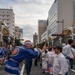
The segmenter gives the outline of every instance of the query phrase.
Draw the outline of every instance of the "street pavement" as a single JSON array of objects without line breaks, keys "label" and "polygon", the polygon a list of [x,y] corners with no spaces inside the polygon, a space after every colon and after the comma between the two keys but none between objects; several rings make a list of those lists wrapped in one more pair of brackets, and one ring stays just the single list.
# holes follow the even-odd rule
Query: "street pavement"
[{"label": "street pavement", "polygon": [[[50,74],[46,74],[42,73],[41,67],[39,66],[34,67],[34,65],[32,68],[31,75],[48,75]],[[8,75],[4,70],[4,68],[2,67],[0,67],[0,75]],[[71,71],[70,70],[70,75],[75,75],[75,72]],[[26,75],[25,71],[24,74],[25,75]],[[75,69],[75,66],[74,67]],[[74,71],[75,71],[75,70],[74,69]]]}]

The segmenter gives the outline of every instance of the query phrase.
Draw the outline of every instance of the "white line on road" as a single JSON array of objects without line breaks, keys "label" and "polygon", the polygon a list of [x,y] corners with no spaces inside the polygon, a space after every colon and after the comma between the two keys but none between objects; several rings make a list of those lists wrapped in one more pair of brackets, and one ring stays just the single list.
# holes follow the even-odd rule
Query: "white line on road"
[{"label": "white line on road", "polygon": [[24,62],[23,64],[20,75],[23,75],[25,66]]},{"label": "white line on road", "polygon": [[70,70],[73,72],[75,72],[75,70],[73,69]]}]

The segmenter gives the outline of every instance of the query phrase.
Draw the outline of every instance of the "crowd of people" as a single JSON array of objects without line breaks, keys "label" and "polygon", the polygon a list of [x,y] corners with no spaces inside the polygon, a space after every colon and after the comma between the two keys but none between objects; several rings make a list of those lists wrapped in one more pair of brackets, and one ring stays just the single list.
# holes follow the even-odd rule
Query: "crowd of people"
[{"label": "crowd of people", "polygon": [[[33,47],[32,48],[32,44],[30,40],[26,40],[24,45],[20,46],[17,46],[13,48],[11,45],[10,48],[0,48],[0,68],[2,65],[4,61],[5,65],[5,69],[4,70],[10,75],[20,75],[21,71],[20,66],[21,62],[22,62],[26,65],[24,71],[26,71],[27,75],[30,75],[32,64],[32,62],[34,62],[34,66],[36,66],[40,65],[42,68],[42,72],[45,73],[49,73],[51,75],[69,75],[69,71],[72,70],[73,70],[73,64],[75,56],[75,50],[74,41],[71,39],[69,39],[67,44],[63,44],[60,46],[61,45],[55,46],[48,46],[47,43],[44,44],[42,48],[41,48],[37,45]],[[40,64],[37,62],[40,61]]]},{"label": "crowd of people", "polygon": [[51,75],[69,75],[69,71],[72,70],[73,70],[73,64],[75,63],[73,63],[75,59],[74,60],[75,56],[75,50],[74,41],[71,39],[69,39],[67,44],[64,44],[60,46],[51,47],[53,46],[48,47],[41,55],[42,55],[42,69],[43,73],[49,73]]},{"label": "crowd of people", "polygon": [[9,58],[7,57],[9,56],[12,49],[13,49],[11,44],[9,47],[0,47],[0,66],[1,68],[3,64],[4,66],[4,61]]}]

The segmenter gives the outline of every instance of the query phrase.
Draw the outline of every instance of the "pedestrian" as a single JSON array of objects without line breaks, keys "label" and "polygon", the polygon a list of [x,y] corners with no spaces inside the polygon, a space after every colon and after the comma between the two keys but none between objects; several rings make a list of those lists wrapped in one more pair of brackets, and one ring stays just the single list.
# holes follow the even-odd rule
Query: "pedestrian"
[{"label": "pedestrian", "polygon": [[8,50],[6,54],[6,58],[5,56],[6,60],[5,60],[6,62],[7,58],[8,60],[12,52],[13,48],[13,47],[10,43]]},{"label": "pedestrian", "polygon": [[2,48],[0,48],[0,68],[2,66],[3,62],[4,50],[3,52]]},{"label": "pedestrian", "polygon": [[[30,46],[32,46],[29,44],[32,44],[31,41],[25,43],[28,43],[28,48],[27,48],[24,46],[16,47],[12,52],[9,58],[10,59],[6,61],[5,64],[5,71],[11,74],[18,75],[20,75],[20,69],[19,65],[26,57],[26,59],[30,58],[34,58],[39,56],[40,53],[35,51],[31,50]],[[43,48],[42,52],[46,49],[44,48]]]},{"label": "pedestrian", "polygon": [[[34,51],[40,52],[40,47],[39,49],[38,45],[35,45],[34,47]],[[40,56],[37,58],[35,58],[34,65],[37,66],[38,66],[38,61],[40,57]]]},{"label": "pedestrian", "polygon": [[48,46],[47,46],[45,51],[41,53],[43,54],[41,55],[42,59],[42,72],[44,73],[48,73],[47,62],[47,58]]},{"label": "pedestrian", "polygon": [[48,48],[47,57],[48,68],[50,75],[53,74],[53,63],[55,54],[54,53],[52,48]]},{"label": "pedestrian", "polygon": [[60,46],[56,46],[54,49],[55,53],[58,54],[54,57],[53,70],[53,75],[67,75],[68,69],[68,65],[67,61],[65,57],[62,53],[62,47]]},{"label": "pedestrian", "polygon": [[69,38],[68,43],[67,45],[63,47],[63,51],[62,52],[65,56],[68,61],[69,65],[70,68],[73,69],[73,65],[74,55],[72,47],[74,43],[74,42],[71,38],[70,40]]},{"label": "pedestrian", "polygon": [[[32,58],[26,58],[25,61],[25,66],[26,64],[25,68],[27,75],[30,75],[32,64]],[[26,41],[25,42],[25,46],[26,48],[31,48],[32,52],[33,51],[32,47],[32,43],[27,43],[31,41],[28,40]],[[31,47],[29,47],[29,46],[30,46]]]},{"label": "pedestrian", "polygon": [[26,64],[25,68],[27,75],[30,75],[32,64],[32,58],[28,59],[25,59],[25,66]]}]

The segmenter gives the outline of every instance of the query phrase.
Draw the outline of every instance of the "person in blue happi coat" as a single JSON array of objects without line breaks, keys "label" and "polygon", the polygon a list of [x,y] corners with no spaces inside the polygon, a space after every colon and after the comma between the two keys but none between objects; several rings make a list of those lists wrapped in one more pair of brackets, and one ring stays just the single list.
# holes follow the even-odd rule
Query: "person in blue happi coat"
[{"label": "person in blue happi coat", "polygon": [[[6,60],[5,65],[5,69],[4,70],[9,73],[12,74],[16,75],[20,75],[20,70],[19,66],[20,62],[22,62],[25,58],[28,59],[34,58],[39,56],[40,54],[40,53],[32,50],[31,48],[32,44],[31,46],[31,41],[29,40],[27,41],[26,39],[27,42],[25,43],[28,43],[28,47],[26,49],[26,46],[22,45],[24,46],[17,47],[13,50],[9,58],[9,60]],[[42,51],[44,51],[46,49],[44,48]],[[29,43],[30,43],[30,44],[29,45]]]},{"label": "person in blue happi coat", "polygon": [[3,62],[4,52],[2,48],[0,48],[0,68],[2,66]]},{"label": "person in blue happi coat", "polygon": [[[25,68],[27,75],[30,75],[32,64],[32,58],[26,58],[25,61]],[[27,49],[29,45],[32,45],[32,43],[27,43],[30,41],[26,40],[28,41],[25,41],[25,45]],[[33,46],[30,47],[31,49],[32,50],[34,51],[35,50],[31,47]]]}]

